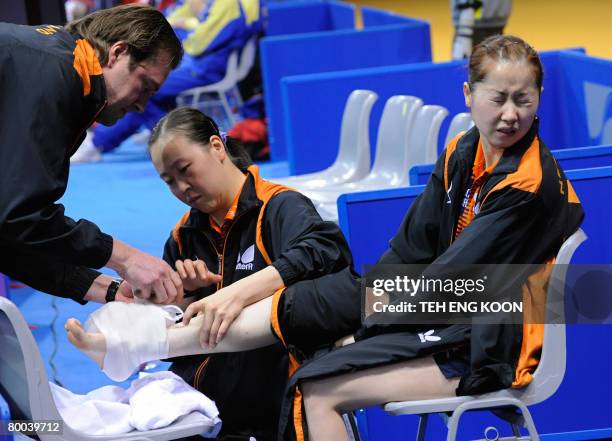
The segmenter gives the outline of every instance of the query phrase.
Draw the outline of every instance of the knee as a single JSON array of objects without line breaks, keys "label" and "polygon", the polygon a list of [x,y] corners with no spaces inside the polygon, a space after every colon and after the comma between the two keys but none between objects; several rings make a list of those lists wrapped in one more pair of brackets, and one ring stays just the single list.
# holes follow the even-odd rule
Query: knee
[{"label": "knee", "polygon": [[306,412],[311,414],[314,412],[328,412],[335,409],[334,401],[327,388],[323,386],[322,382],[312,381],[303,383],[300,388],[302,392]]}]

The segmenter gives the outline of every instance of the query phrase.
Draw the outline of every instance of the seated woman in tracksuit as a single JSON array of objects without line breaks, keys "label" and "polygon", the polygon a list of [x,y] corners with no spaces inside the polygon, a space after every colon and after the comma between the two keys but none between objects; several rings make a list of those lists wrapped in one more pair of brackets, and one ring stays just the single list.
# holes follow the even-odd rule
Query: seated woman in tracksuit
[{"label": "seated woman in tracksuit", "polygon": [[[192,319],[198,326],[180,326],[175,335],[178,348],[172,344],[169,352],[157,355],[162,358],[173,357],[171,370],[215,401],[223,421],[222,436],[253,436],[258,440],[274,440],[280,406],[289,371],[287,350],[271,335],[254,348],[228,334],[228,327],[247,305],[259,302],[269,310],[273,294],[300,281],[324,280],[332,274],[350,284],[358,282],[352,271],[352,258],[344,237],[336,224],[322,220],[307,197],[288,188],[264,180],[235,141],[222,135],[213,121],[196,109],[182,108],[173,111],[156,127],[150,142],[151,157],[158,172],[176,197],[192,207],[175,226],[165,246],[164,259],[176,269],[192,302],[186,310],[184,322],[188,323],[195,314],[202,314]],[[332,333],[312,338],[311,345],[317,345],[355,331],[360,326],[360,301],[357,291],[356,297],[329,301],[345,303],[344,328],[335,326]],[[126,314],[135,316],[127,319],[125,336],[132,340],[136,323],[141,318],[154,322],[157,307],[151,305],[153,312],[142,312],[142,305],[115,304],[117,308],[126,307]],[[122,370],[106,366],[105,371],[118,382],[128,377],[135,366]],[[200,340],[210,355],[178,356],[202,352]],[[122,312],[113,310],[111,320],[119,320]],[[322,299],[313,309],[326,308],[326,299]],[[243,320],[249,326],[264,328],[260,323]],[[148,341],[154,341],[153,332],[143,332]],[[115,323],[112,331],[120,334],[121,324]],[[183,332],[193,330],[195,338],[185,337]],[[227,353],[226,345],[239,352]]]},{"label": "seated woman in tracksuit", "polygon": [[[465,104],[471,108],[475,127],[451,141],[438,160],[425,190],[413,204],[379,264],[425,264],[427,277],[435,278],[443,268],[453,264],[551,264],[563,241],[579,227],[583,217],[581,205],[570,183],[539,136],[537,114],[544,73],[537,53],[521,39],[509,36],[490,37],[474,49],[469,66],[469,82],[464,84]],[[341,414],[350,410],[388,402],[482,393],[511,387],[518,388],[528,385],[538,364],[543,338],[543,324],[526,321],[522,324],[380,325],[373,313],[355,334],[355,342],[329,351],[319,351],[309,359],[316,349],[307,344],[310,338],[333,341],[331,329],[337,324],[342,329],[344,308],[340,300],[359,296],[360,285],[333,274],[321,278],[296,284],[275,293],[273,297],[245,308],[214,350],[227,351],[257,347],[276,338],[288,348],[291,363],[308,359],[291,377],[283,402],[277,439],[348,440]],[[170,355],[210,351],[198,346],[199,326],[206,318],[194,317],[188,327],[170,329],[167,333]],[[532,304],[542,304],[545,285],[526,276],[521,291]],[[102,338],[71,326],[72,340],[87,349],[105,347],[92,340]],[[189,334],[181,344],[176,340],[179,332]],[[503,273],[496,283],[504,284]]]}]

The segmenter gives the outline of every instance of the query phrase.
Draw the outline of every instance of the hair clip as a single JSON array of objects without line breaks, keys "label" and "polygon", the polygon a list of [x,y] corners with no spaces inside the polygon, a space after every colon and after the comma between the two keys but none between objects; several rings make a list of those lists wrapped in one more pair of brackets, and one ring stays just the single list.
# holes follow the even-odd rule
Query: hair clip
[{"label": "hair clip", "polygon": [[226,143],[227,139],[227,133],[223,131],[220,131],[219,134],[223,142]]}]

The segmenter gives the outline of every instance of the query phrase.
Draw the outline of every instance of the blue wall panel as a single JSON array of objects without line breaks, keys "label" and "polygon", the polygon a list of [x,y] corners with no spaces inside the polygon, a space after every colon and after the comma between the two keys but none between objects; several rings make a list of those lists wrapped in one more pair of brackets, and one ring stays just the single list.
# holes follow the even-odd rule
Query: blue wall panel
[{"label": "blue wall panel", "polygon": [[[427,61],[431,61],[431,52],[429,26],[422,24],[404,24],[358,31],[350,30],[315,33],[280,37],[267,37],[261,40],[262,71],[272,159],[284,161],[287,157],[285,133],[283,125],[283,116],[286,111],[281,98],[281,81],[284,77],[296,75],[348,70],[378,66],[384,66]],[[326,97],[315,96],[313,100],[308,100],[309,110],[327,107]]]}]

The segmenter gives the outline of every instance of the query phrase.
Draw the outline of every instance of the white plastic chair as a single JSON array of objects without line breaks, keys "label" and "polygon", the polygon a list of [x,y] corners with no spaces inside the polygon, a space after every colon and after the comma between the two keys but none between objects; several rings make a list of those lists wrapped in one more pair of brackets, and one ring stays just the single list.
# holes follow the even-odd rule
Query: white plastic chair
[{"label": "white plastic chair", "polygon": [[[177,96],[176,101],[178,107],[187,106],[202,110],[203,108],[217,104],[221,105],[231,128],[237,121],[228,100],[227,96],[237,84],[238,62],[238,54],[234,51],[229,56],[225,75],[223,79],[216,83],[189,89],[183,92]],[[209,99],[207,96],[204,101],[200,98],[207,94],[217,95],[218,99]]]},{"label": "white plastic chair", "polygon": [[[0,393],[8,401],[12,418],[37,421],[44,420],[63,421],[53,399],[45,369],[39,350],[28,326],[18,308],[8,299],[0,297]],[[201,414],[194,412],[181,418],[168,427],[147,431],[136,431],[119,435],[87,435],[76,431],[64,423],[62,436],[40,435],[41,440],[89,441],[132,440],[170,440],[200,434],[212,428],[212,423]]]},{"label": "white plastic chair", "polygon": [[383,185],[392,186],[401,184],[403,177],[401,172],[408,149],[409,137],[417,114],[423,103],[418,97],[399,95],[387,99],[379,124],[375,157],[372,168],[363,179],[354,182],[337,185],[329,185],[315,191],[310,191],[298,185],[298,189],[302,190],[316,203],[321,203],[334,201],[340,193],[346,193]]},{"label": "white plastic chair", "polygon": [[242,49],[238,62],[235,84],[232,89],[232,93],[238,107],[242,107],[243,103],[243,100],[238,87],[238,84],[246,78],[254,64],[255,63],[258,37],[251,37]]},{"label": "white plastic chair", "polygon": [[[370,174],[362,180],[351,184],[327,188],[323,191],[306,193],[313,201],[319,212],[324,219],[336,221],[338,216],[336,202],[340,194],[405,187],[409,185],[409,170],[413,165],[430,162],[430,158],[437,157],[438,134],[442,123],[448,112],[443,106],[429,105],[422,106],[422,101],[414,97],[399,96],[390,98],[388,119],[384,112],[380,122],[375,162]],[[409,109],[402,111],[402,103]],[[393,100],[400,97],[404,99],[399,101]]]},{"label": "white plastic chair", "polygon": [[[557,255],[556,261],[550,276],[547,292],[546,323],[544,327],[544,338],[540,362],[533,375],[533,380],[527,387],[520,389],[506,389],[491,393],[475,396],[450,397],[450,398],[389,403],[384,406],[384,410],[393,415],[420,415],[420,420],[416,440],[421,441],[425,440],[425,430],[429,414],[438,413],[447,421],[448,432],[446,441],[455,441],[460,417],[468,410],[496,410],[497,415],[509,421],[516,439],[523,441],[539,441],[539,437],[532,417],[527,407],[544,401],[554,394],[562,382],[566,366],[566,349],[565,324],[553,324],[555,318],[564,317],[564,305],[565,283],[568,265],[576,249],[587,237],[583,231],[579,229],[564,242]],[[500,407],[515,407],[521,410],[522,415],[498,413]],[[520,434],[520,425],[528,430],[529,436],[525,437]]]},{"label": "white plastic chair", "polygon": [[370,169],[370,157],[369,124],[372,108],[379,96],[374,92],[369,90],[354,90],[347,99],[342,118],[339,150],[335,162],[328,168],[318,172],[294,176],[274,181],[292,187],[303,189],[312,189],[323,188],[330,185],[336,185],[361,179],[367,175]]},{"label": "white plastic chair", "polygon": [[449,126],[445,140],[444,145],[445,146],[458,134],[471,128],[474,124],[470,113],[464,112],[455,115],[452,119]]}]

